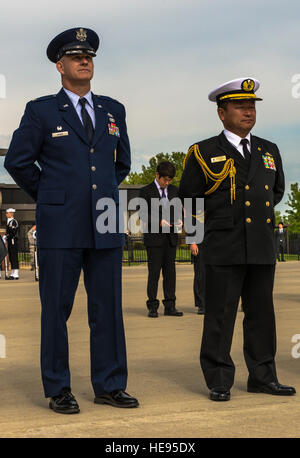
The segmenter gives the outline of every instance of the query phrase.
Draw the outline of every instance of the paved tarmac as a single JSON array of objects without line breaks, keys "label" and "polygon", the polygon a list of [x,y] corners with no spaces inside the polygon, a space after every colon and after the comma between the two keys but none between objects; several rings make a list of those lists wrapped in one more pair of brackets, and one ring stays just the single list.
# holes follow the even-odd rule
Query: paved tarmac
[{"label": "paved tarmac", "polygon": [[82,280],[80,282],[69,324],[70,364],[72,375],[72,389],[80,405],[81,413],[76,415],[59,415],[48,409],[48,401],[44,398],[40,376],[39,359],[40,333],[40,306],[38,290],[38,283],[34,281],[33,272],[21,271],[20,281],[0,281],[0,367],[0,438],[88,438],[92,437],[119,438],[262,438],[299,437],[300,411],[300,349],[294,348],[294,354],[298,359],[292,356],[292,337],[300,333],[300,262],[292,261],[277,265],[274,299],[277,322],[277,369],[280,382],[296,386],[297,394],[291,397],[280,397],[263,394],[251,394],[246,392],[247,373],[242,350],[242,328],[243,312],[238,312],[232,349],[232,356],[236,365],[236,376],[230,402],[218,403],[208,400],[208,393],[199,364],[199,351],[204,317],[196,314],[192,289],[193,273],[191,265],[177,265],[177,307],[184,312],[184,317],[164,317],[161,308],[158,320],[147,318],[145,304],[146,276],[146,266],[123,267],[123,304],[127,343],[129,374],[127,391],[139,399],[140,407],[136,409],[121,409],[94,404],[89,374],[89,334],[86,306],[86,297]]}]

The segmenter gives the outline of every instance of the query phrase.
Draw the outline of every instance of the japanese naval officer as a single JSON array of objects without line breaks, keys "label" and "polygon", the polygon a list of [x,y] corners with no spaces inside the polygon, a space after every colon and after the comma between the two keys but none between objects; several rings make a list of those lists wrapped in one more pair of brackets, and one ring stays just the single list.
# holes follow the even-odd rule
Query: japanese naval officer
[{"label": "japanese naval officer", "polygon": [[276,346],[276,329],[273,299],[273,290],[275,267],[274,230],[274,207],[282,199],[284,192],[284,175],[280,152],[276,144],[251,134],[256,121],[256,101],[263,100],[255,95],[260,85],[258,80],[250,78],[238,78],[220,85],[209,94],[209,100],[217,103],[217,113],[224,127],[222,134],[193,144],[188,152],[180,185],[180,197],[193,199],[204,198],[205,217],[203,247],[205,270],[205,315],[200,357],[201,365],[207,386],[210,390],[210,399],[214,401],[229,401],[230,390],[234,382],[235,366],[230,354],[238,303],[241,297],[243,306],[244,356],[248,371],[247,392],[287,396],[295,394],[295,388],[278,383],[275,360]]},{"label": "japanese naval officer", "polygon": [[126,393],[127,377],[126,347],[121,305],[121,284],[122,250],[124,235],[118,227],[118,211],[116,213],[116,231],[107,232],[98,230],[97,219],[101,213],[97,204],[101,198],[110,198],[118,210],[119,200],[118,186],[130,171],[130,148],[126,125],[124,105],[109,97],[96,95],[90,91],[94,69],[93,60],[99,45],[99,37],[94,31],[84,28],[75,28],[63,32],[54,38],[48,46],[47,55],[61,75],[62,87],[58,94],[41,97],[28,103],[19,127],[14,133],[5,161],[5,166],[17,184],[36,201],[37,241],[39,253],[40,295],[42,308],[41,329],[41,368],[45,397],[51,398],[49,407],[59,413],[77,413],[80,409],[71,389],[68,349],[67,321],[70,316],[81,270],[84,275],[84,283],[88,300],[88,316],[90,331],[91,379],[95,395],[94,402],[98,404],[106,403],[116,407],[138,407],[138,400]]}]

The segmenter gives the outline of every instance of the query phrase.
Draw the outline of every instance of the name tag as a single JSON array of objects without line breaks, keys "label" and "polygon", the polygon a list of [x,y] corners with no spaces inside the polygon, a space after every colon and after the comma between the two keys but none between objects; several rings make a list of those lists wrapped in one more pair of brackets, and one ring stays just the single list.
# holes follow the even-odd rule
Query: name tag
[{"label": "name tag", "polygon": [[224,161],[226,160],[226,156],[224,155],[222,156],[220,156],[211,158],[211,163],[219,162]]},{"label": "name tag", "polygon": [[68,136],[69,132],[68,134],[68,131],[64,131],[62,132],[56,132],[52,133],[52,138],[66,136]]}]

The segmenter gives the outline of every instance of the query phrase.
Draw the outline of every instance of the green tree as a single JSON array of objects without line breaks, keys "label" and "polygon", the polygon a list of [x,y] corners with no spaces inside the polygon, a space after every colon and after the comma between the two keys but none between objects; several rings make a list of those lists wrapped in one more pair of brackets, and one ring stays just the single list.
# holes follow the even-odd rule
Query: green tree
[{"label": "green tree", "polygon": [[274,212],[275,218],[275,223],[277,226],[280,221],[284,222],[283,221],[283,217],[282,217],[280,212],[279,210],[275,210]]},{"label": "green tree", "polygon": [[128,184],[149,184],[154,180],[156,172],[157,165],[162,161],[168,161],[174,164],[176,170],[176,174],[171,184],[178,186],[180,181],[183,170],[183,162],[185,157],[185,153],[181,152],[173,152],[171,153],[160,153],[153,157],[149,158],[149,165],[145,166],[144,164],[142,167],[142,172],[131,172],[123,183]]},{"label": "green tree", "polygon": [[298,183],[293,183],[295,184],[291,184],[291,191],[288,195],[288,200],[286,203],[290,208],[286,210],[287,218],[287,222],[289,225],[289,232],[292,233],[300,233],[300,191]]}]

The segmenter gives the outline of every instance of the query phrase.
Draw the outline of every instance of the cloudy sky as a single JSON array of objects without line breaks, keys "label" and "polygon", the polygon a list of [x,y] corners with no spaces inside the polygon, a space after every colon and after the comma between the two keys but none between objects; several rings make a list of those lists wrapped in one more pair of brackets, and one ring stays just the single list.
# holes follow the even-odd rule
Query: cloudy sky
[{"label": "cloudy sky", "polygon": [[[219,133],[222,127],[217,117],[215,104],[208,101],[207,95],[211,89],[230,79],[252,76],[261,81],[260,95],[264,100],[258,104],[258,118],[253,133],[277,143],[281,151],[285,168],[288,193],[291,183],[300,181],[300,61],[299,48],[300,0],[252,0],[248,2],[233,0],[117,0],[112,1],[91,0],[83,7],[82,2],[66,0],[39,1],[28,0],[24,2],[7,2],[1,7],[0,86],[0,147],[8,146],[11,134],[18,125],[27,101],[42,95],[58,93],[61,81],[53,63],[47,60],[45,52],[48,44],[55,35],[68,28],[80,26],[95,29],[102,39],[95,63],[95,75],[92,86],[93,92],[117,98],[126,105],[128,129],[131,141],[133,165],[132,170],[139,171],[150,157],[160,152],[185,151],[192,143]],[[3,157],[0,163],[0,182],[12,182],[3,168]],[[279,209],[283,209],[287,198],[286,194]]]}]

